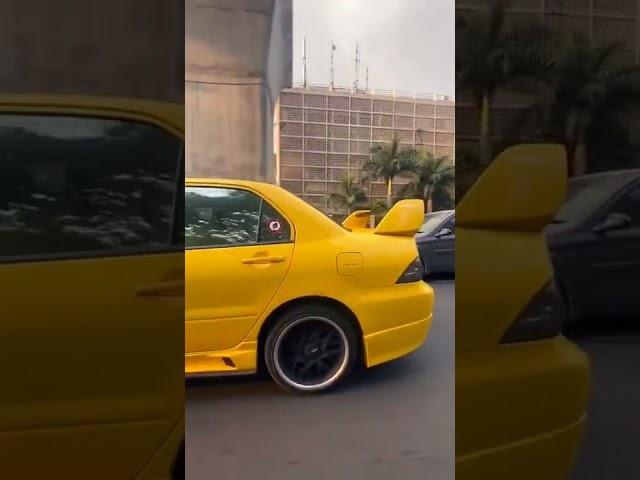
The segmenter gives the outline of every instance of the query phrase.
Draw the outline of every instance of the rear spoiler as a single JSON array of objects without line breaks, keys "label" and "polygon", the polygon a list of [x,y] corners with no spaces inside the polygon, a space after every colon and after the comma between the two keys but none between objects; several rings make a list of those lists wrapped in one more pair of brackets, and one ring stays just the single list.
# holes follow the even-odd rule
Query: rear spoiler
[{"label": "rear spoiler", "polygon": [[372,223],[370,210],[359,210],[352,213],[342,222],[342,226],[346,229],[351,231],[370,228]]},{"label": "rear spoiler", "polygon": [[416,234],[422,225],[424,220],[424,204],[423,200],[417,199],[406,199],[398,202],[392,207],[380,222],[377,227],[371,229],[371,210],[361,210],[354,212],[342,222],[342,226],[346,229],[351,231],[358,230],[365,230],[370,229],[372,234],[396,236],[412,236]]}]

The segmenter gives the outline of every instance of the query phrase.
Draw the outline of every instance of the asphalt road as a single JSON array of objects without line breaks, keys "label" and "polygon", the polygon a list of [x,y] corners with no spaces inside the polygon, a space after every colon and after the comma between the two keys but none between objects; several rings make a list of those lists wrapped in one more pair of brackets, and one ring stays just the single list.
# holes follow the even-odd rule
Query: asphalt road
[{"label": "asphalt road", "polygon": [[454,478],[454,355],[455,285],[453,281],[433,282],[436,293],[435,320],[428,340],[419,350],[400,360],[360,373],[344,388],[334,393],[316,397],[299,397],[287,395],[269,382],[252,377],[192,380],[187,383],[186,428],[186,473],[189,480],[211,479],[242,480],[273,478],[280,480],[360,480],[421,479],[449,480]]},{"label": "asphalt road", "polygon": [[633,319],[629,321],[604,320],[594,321],[572,338],[589,355],[591,370],[591,391],[585,435],[577,457],[573,480],[631,479],[640,477],[640,462],[638,462],[638,440],[640,433],[640,319]]}]

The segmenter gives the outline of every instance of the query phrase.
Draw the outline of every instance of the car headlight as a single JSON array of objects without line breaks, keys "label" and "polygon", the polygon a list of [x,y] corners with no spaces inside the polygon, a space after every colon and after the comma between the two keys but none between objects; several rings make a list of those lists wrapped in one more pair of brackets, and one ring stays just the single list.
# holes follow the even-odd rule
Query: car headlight
[{"label": "car headlight", "polygon": [[547,339],[555,337],[561,333],[564,318],[565,308],[564,302],[558,292],[554,281],[552,279],[534,296],[526,307],[518,316],[514,322],[507,330],[499,343],[513,343]]},{"label": "car headlight", "polygon": [[424,268],[419,256],[416,259],[412,261],[396,282],[396,284],[410,283],[412,282],[421,281],[424,275]]}]

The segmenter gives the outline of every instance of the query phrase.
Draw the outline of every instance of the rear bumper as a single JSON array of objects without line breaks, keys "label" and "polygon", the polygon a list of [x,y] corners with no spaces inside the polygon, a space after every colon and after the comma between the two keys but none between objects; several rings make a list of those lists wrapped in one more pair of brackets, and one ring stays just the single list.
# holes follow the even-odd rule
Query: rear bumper
[{"label": "rear bumper", "polygon": [[427,337],[432,321],[432,315],[429,315],[427,318],[414,322],[372,334],[364,337],[364,341],[366,354],[366,366],[370,367],[396,359],[408,354],[420,347]]},{"label": "rear bumper", "polygon": [[350,305],[360,322],[363,333],[366,365],[369,367],[395,359],[407,354],[418,348],[425,340],[431,325],[434,300],[434,290],[424,282],[420,281],[412,283],[376,289],[368,289],[350,303]]},{"label": "rear bumper", "polygon": [[564,479],[570,473],[583,429],[588,398],[589,371],[587,358],[576,346],[562,337],[550,340],[499,346],[487,350],[456,352],[456,477],[464,480],[490,478],[497,480],[516,478],[524,480],[545,479]]},{"label": "rear bumper", "polygon": [[563,428],[490,449],[465,456],[456,459],[456,478],[465,480],[506,479],[518,478],[520,480],[565,480],[570,474],[573,464],[576,448],[579,444],[584,429],[585,417],[583,416],[578,421]]}]

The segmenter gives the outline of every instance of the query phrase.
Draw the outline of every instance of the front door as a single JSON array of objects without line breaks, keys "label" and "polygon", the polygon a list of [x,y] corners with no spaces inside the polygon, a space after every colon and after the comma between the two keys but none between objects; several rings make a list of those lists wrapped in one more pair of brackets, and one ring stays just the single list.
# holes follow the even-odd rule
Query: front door
[{"label": "front door", "polygon": [[186,186],[185,198],[186,282],[186,340],[185,353],[190,354],[217,351],[233,348],[241,342],[262,314],[284,280],[294,249],[292,228],[286,218],[269,203],[255,192],[239,187],[201,186]]}]

